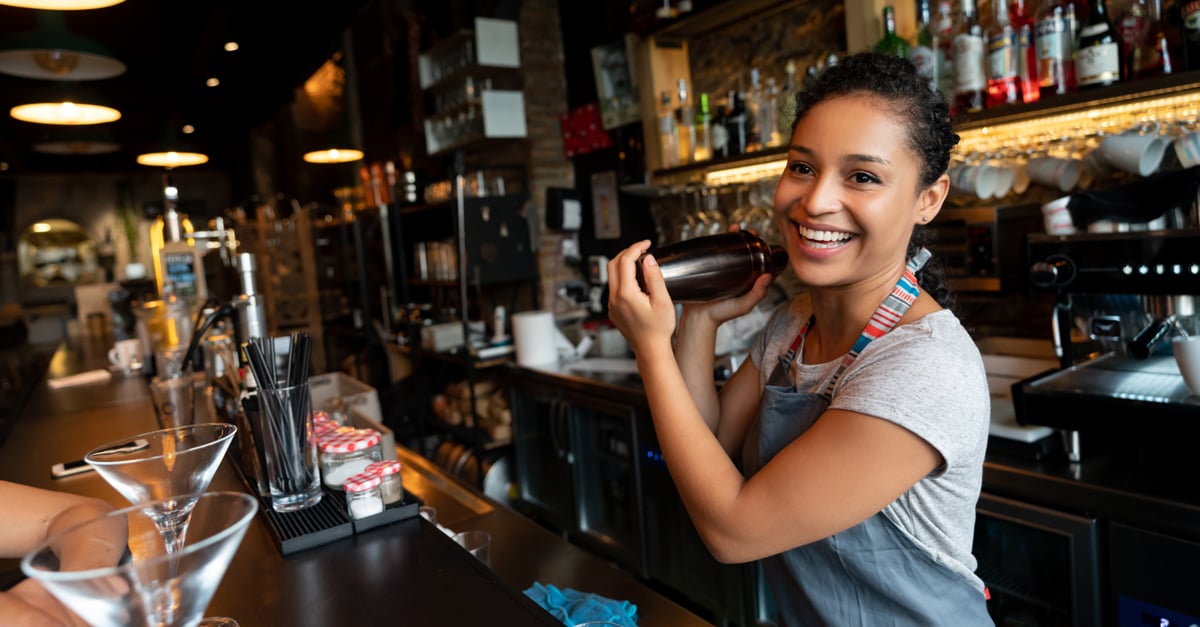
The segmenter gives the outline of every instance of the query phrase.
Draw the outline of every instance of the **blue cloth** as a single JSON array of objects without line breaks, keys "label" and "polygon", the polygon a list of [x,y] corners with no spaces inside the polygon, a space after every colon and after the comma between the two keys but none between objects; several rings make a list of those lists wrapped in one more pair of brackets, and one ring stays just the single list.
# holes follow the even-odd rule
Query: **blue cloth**
[{"label": "blue cloth", "polygon": [[565,625],[572,626],[589,621],[608,621],[624,627],[637,627],[637,606],[627,601],[618,601],[594,594],[577,591],[569,588],[561,590],[555,586],[536,582],[523,592]]}]

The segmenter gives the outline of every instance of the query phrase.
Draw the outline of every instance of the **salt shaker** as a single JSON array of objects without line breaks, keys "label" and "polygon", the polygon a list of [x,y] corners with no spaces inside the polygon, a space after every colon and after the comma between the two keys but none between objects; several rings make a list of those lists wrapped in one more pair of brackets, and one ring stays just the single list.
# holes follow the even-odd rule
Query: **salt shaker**
[{"label": "salt shaker", "polygon": [[384,512],[384,506],[380,491],[381,478],[377,475],[362,472],[347,478],[342,487],[344,488],[347,509],[351,517],[357,520]]},{"label": "salt shaker", "polygon": [[379,476],[381,480],[380,488],[383,501],[385,505],[390,505],[403,499],[404,491],[400,473],[402,464],[396,460],[384,460],[369,464],[363,472]]},{"label": "salt shaker", "polygon": [[[786,268],[789,256],[784,248],[768,244],[749,231],[737,231],[689,239],[651,251],[661,270],[668,291],[673,301],[679,303],[708,301],[739,296],[749,291],[760,276],[767,273],[776,276]],[[640,261],[637,265],[637,279],[640,286],[645,290]]]}]

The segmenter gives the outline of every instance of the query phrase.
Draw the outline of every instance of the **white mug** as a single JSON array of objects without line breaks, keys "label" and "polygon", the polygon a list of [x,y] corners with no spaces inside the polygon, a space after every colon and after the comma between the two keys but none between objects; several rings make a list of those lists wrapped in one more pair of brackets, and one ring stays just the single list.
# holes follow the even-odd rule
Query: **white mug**
[{"label": "white mug", "polygon": [[1082,171],[1082,165],[1080,161],[1053,157],[1036,157],[1030,159],[1026,165],[1026,170],[1030,179],[1037,183],[1063,191],[1070,191],[1078,185]]},{"label": "white mug", "polygon": [[1148,176],[1158,170],[1170,142],[1169,138],[1159,135],[1157,122],[1128,128],[1121,133],[1104,137],[1098,149],[1106,162],[1119,169],[1143,176]]},{"label": "white mug", "polygon": [[138,370],[142,367],[142,345],[139,339],[133,338],[116,341],[114,346],[108,353],[108,358],[112,365],[126,372],[130,372]]},{"label": "white mug", "polygon": [[1068,206],[1071,196],[1067,195],[1059,198],[1042,205],[1041,209],[1044,217],[1044,224],[1046,233],[1052,235],[1068,235],[1076,232]]},{"label": "white mug", "polygon": [[1179,338],[1172,342],[1174,357],[1184,381],[1193,395],[1200,395],[1200,337]]},{"label": "white mug", "polygon": [[[965,193],[983,199],[993,198],[1004,184],[1004,177],[998,168],[986,165],[963,165],[955,168],[951,175],[952,186]],[[1002,190],[1007,193],[1007,186]],[[1011,186],[1011,181],[1007,184]]]},{"label": "white mug", "polygon": [[1181,135],[1173,141],[1173,147],[1176,155],[1181,165],[1185,168],[1190,168],[1200,164],[1200,132],[1192,132]]}]

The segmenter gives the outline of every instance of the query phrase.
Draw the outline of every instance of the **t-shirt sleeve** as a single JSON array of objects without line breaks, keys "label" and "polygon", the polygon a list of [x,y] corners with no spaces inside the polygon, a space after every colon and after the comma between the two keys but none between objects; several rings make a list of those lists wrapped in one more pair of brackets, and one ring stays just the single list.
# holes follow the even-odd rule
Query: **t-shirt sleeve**
[{"label": "t-shirt sleeve", "polygon": [[943,457],[945,464],[935,475],[974,457],[979,446],[985,445],[990,406],[986,377],[978,350],[960,326],[957,332],[935,325],[932,332],[925,330],[899,334],[895,331],[872,343],[845,374],[835,390],[831,407],[874,416],[893,422],[911,431],[934,447]]}]

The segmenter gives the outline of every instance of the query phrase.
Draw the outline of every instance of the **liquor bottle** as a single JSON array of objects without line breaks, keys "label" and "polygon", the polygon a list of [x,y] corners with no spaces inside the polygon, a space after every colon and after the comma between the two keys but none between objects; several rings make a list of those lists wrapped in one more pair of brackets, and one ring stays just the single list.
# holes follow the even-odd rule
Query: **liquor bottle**
[{"label": "liquor bottle", "polygon": [[700,93],[699,98],[699,103],[694,125],[696,141],[693,149],[692,162],[700,162],[709,160],[713,157],[712,134],[712,118],[710,109],[708,93]]},{"label": "liquor bottle", "polygon": [[1064,94],[1075,90],[1075,69],[1073,55],[1075,44],[1072,33],[1075,12],[1072,4],[1066,0],[1046,0],[1046,3],[1038,13],[1035,22],[1035,42],[1041,98]]},{"label": "liquor bottle", "polygon": [[672,100],[670,93],[665,91],[660,93],[659,127],[659,133],[662,167],[667,168],[679,166],[679,154],[678,137],[676,129],[675,113],[671,104]]},{"label": "liquor bottle", "polygon": [[757,68],[751,68],[750,73],[750,88],[743,96],[744,100],[743,105],[745,113],[745,136],[746,134],[744,153],[756,152],[763,149],[765,139],[764,132],[769,132],[761,126],[763,116],[762,115],[763,90],[760,73]]},{"label": "liquor bottle", "polygon": [[934,48],[935,36],[930,5],[930,0],[917,0],[917,33],[915,45],[909,48],[908,58],[917,69],[919,74],[927,79],[932,89],[937,90],[939,87],[937,54]]},{"label": "liquor bottle", "polygon": [[1009,19],[1017,34],[1018,51],[1017,49],[1018,77],[1023,102],[1028,103],[1037,101],[1040,96],[1040,84],[1037,72],[1038,66],[1034,36],[1034,24],[1032,19],[1026,11],[1026,0],[1009,0]]},{"label": "liquor bottle", "polygon": [[730,138],[728,130],[727,108],[726,105],[719,105],[716,110],[716,114],[713,118],[711,128],[711,137],[712,153],[714,158],[719,157],[723,158],[729,156]]},{"label": "liquor bottle", "polygon": [[[668,292],[674,302],[702,302],[743,295],[751,289],[758,278],[764,274],[779,275],[788,265],[788,255],[783,247],[768,244],[750,231],[738,231],[692,238],[651,251],[661,271]],[[640,262],[636,267],[636,280],[645,290]]]},{"label": "liquor bottle", "polygon": [[1105,0],[1092,0],[1087,20],[1080,29],[1075,57],[1076,75],[1079,89],[1089,89],[1116,84],[1122,80],[1122,43],[1118,33],[1109,20]]},{"label": "liquor bottle", "polygon": [[747,138],[748,132],[747,115],[744,97],[735,90],[730,90],[728,98],[728,102],[725,117],[725,126],[727,133],[726,156],[738,156],[746,153],[748,143]]},{"label": "liquor bottle", "polygon": [[1150,43],[1150,10],[1147,0],[1133,0],[1121,13],[1115,23],[1116,28],[1123,45],[1123,54],[1121,60],[1122,74],[1127,77],[1134,77],[1135,57],[1142,58],[1146,56],[1144,50]]},{"label": "liquor bottle", "polygon": [[1130,80],[1140,80],[1157,76],[1172,74],[1175,70],[1167,30],[1167,25],[1163,18],[1161,0],[1148,0],[1147,5],[1147,24],[1145,38],[1142,45],[1133,51]]},{"label": "liquor bottle", "polygon": [[784,142],[789,141],[795,115],[795,94],[798,87],[796,76],[798,67],[794,59],[790,59],[785,66],[785,83],[778,99],[776,118],[776,128]]},{"label": "liquor bottle", "polygon": [[783,135],[779,130],[777,121],[780,93],[774,77],[769,77],[766,82],[766,86],[762,92],[759,107],[760,120],[759,125],[765,147],[776,147],[783,144]]},{"label": "liquor bottle", "polygon": [[984,32],[977,18],[975,0],[962,0],[960,16],[955,23],[952,42],[955,78],[954,97],[954,107],[956,114],[977,112],[985,109],[986,74],[984,64]]},{"label": "liquor bottle", "polygon": [[676,110],[676,122],[678,158],[680,164],[687,164],[693,161],[693,152],[696,142],[695,114],[689,96],[686,78],[679,78],[678,83],[679,106]]},{"label": "liquor bottle", "polygon": [[989,108],[1005,104],[1013,104],[1021,101],[1019,82],[1018,44],[1017,33],[1010,21],[1007,0],[993,0],[994,20],[987,30],[987,67],[988,85],[987,104]]},{"label": "liquor bottle", "polygon": [[1200,0],[1177,0],[1180,22],[1180,37],[1185,69],[1190,70],[1200,69]]},{"label": "liquor bottle", "polygon": [[896,33],[896,25],[895,14],[893,6],[889,5],[883,7],[883,19],[884,31],[883,36],[877,43],[875,47],[875,51],[881,53],[904,58],[908,58],[909,44]]},{"label": "liquor bottle", "polygon": [[932,30],[933,34],[933,47],[938,65],[937,73],[939,91],[949,99],[953,98],[955,77],[952,46],[953,38],[954,17],[951,0],[939,0]]}]

